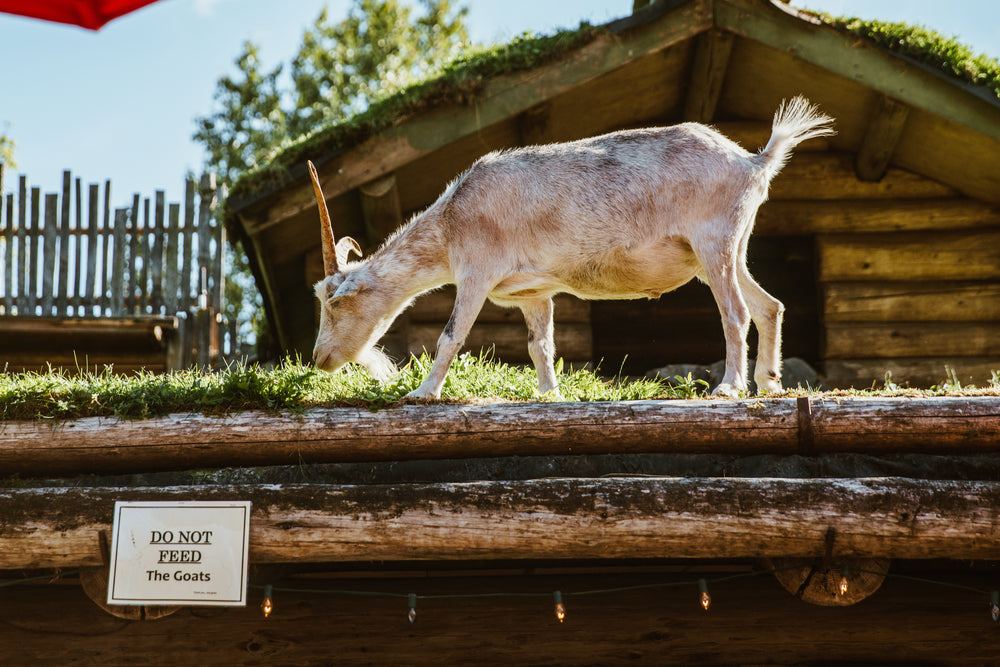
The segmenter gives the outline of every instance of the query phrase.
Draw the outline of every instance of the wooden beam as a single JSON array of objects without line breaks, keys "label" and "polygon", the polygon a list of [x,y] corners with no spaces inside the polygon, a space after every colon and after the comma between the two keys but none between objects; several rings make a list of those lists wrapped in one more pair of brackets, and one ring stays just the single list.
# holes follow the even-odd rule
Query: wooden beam
[{"label": "wooden beam", "polygon": [[826,322],[886,322],[947,321],[951,322],[972,321],[1000,321],[1000,282],[956,282],[931,282],[827,283],[823,285],[823,311]]},{"label": "wooden beam", "polygon": [[684,120],[709,124],[714,118],[717,105],[724,81],[735,37],[733,33],[721,30],[714,29],[702,33],[697,38],[694,57],[684,109]]},{"label": "wooden beam", "polygon": [[624,477],[394,485],[259,485],[141,488],[29,488],[0,490],[0,570],[101,565],[99,533],[109,530],[116,500],[250,500],[252,504],[250,551],[254,563],[522,559],[818,557],[827,551],[827,532],[832,528],[837,532],[833,552],[839,557],[936,558],[994,558],[1000,548],[1000,482],[915,480],[900,478],[854,479],[774,479]]},{"label": "wooden beam", "polygon": [[877,108],[869,123],[858,152],[855,167],[859,180],[872,182],[881,180],[885,174],[896,146],[902,134],[910,109],[908,105],[900,103],[885,95],[880,95],[878,101]]},{"label": "wooden beam", "polygon": [[362,210],[368,246],[375,247],[402,225],[403,221],[399,198],[397,183],[395,174],[391,173],[374,180],[359,187]]},{"label": "wooden beam", "polygon": [[801,199],[768,201],[759,209],[754,233],[762,235],[789,235],[834,234],[860,232],[936,231],[955,229],[980,229],[984,227],[1000,227],[1000,206],[965,198],[914,198],[893,199],[813,200]]},{"label": "wooden beam", "polygon": [[951,187],[902,169],[890,168],[884,178],[876,183],[859,181],[854,170],[854,155],[849,153],[812,153],[793,154],[790,161],[772,182],[769,194],[771,200],[793,199],[798,200],[885,199],[916,198],[939,198],[960,197],[959,193]]},{"label": "wooden beam", "polygon": [[824,377],[827,386],[843,388],[854,387],[859,388],[882,387],[887,377],[895,384],[905,387],[929,387],[955,381],[964,385],[989,386],[995,372],[1000,371],[1000,357],[979,357],[961,356],[956,357],[890,358],[847,358],[826,361]]},{"label": "wooden beam", "polygon": [[817,240],[820,280],[824,282],[853,281],[881,281],[1000,280],[1000,230],[986,229],[981,231],[960,231],[944,233],[918,232],[911,233],[838,235],[820,236]]},{"label": "wooden beam", "polygon": [[953,357],[974,356],[1000,358],[1000,322],[940,322],[828,322],[825,329],[825,341],[824,357],[829,359],[856,358],[860,351],[873,351],[875,356],[886,358],[899,357]]},{"label": "wooden beam", "polygon": [[912,454],[1000,452],[1000,397],[966,397],[839,399],[811,399],[806,422],[799,418],[803,408],[798,399],[633,401],[611,402],[408,405],[374,412],[366,408],[329,408],[280,416],[255,411],[218,418],[189,413],[136,421],[97,417],[58,423],[6,421],[0,427],[0,469],[9,474],[41,475],[130,472],[208,467],[545,455],[628,453],[794,454],[800,451],[804,426],[809,426],[810,453],[859,451],[871,454],[905,451]]},{"label": "wooden beam", "polygon": [[[275,584],[274,613],[265,621],[259,608],[263,590],[251,588],[247,606],[221,609],[188,608],[153,622],[127,622],[98,611],[71,578],[5,587],[0,608],[0,654],[18,667],[47,667],[93,661],[108,665],[138,665],[162,662],[185,665],[314,665],[335,660],[337,665],[558,665],[562,666],[631,665],[642,667],[703,664],[758,665],[938,665],[980,667],[996,663],[996,625],[990,619],[987,598],[972,591],[996,585],[990,565],[956,571],[910,562],[892,571],[971,587],[971,591],[891,577],[866,603],[844,609],[821,608],[796,600],[766,575],[710,583],[713,605],[707,614],[698,606],[695,578],[742,574],[747,570],[688,565],[682,572],[640,568],[584,573],[531,566],[514,570],[470,569],[451,577],[433,569],[397,571],[342,580],[336,573],[274,579],[250,574],[254,585]],[[384,594],[375,598],[308,593],[302,590],[348,589]],[[558,624],[551,607],[553,590],[564,592],[568,618]],[[406,622],[406,592],[419,593],[416,623]],[[574,593],[596,589],[616,591],[594,596]],[[652,583],[665,584],[665,588],[642,588]],[[457,596],[450,599],[424,598],[436,595]]]}]

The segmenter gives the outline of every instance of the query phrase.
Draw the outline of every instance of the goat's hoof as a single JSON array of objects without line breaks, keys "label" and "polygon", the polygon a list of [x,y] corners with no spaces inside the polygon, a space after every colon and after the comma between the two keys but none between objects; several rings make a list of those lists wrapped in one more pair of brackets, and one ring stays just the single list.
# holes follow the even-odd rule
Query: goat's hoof
[{"label": "goat's hoof", "polygon": [[408,403],[428,403],[439,400],[440,396],[430,392],[422,391],[419,388],[410,392],[403,397],[401,401]]},{"label": "goat's hoof", "polygon": [[775,380],[768,378],[767,380],[759,381],[757,383],[757,394],[765,394],[782,393],[784,390],[780,381],[781,380]]},{"label": "goat's hoof", "polygon": [[724,383],[715,388],[712,392],[712,396],[726,398],[737,398],[740,396],[741,390],[733,385],[732,384]]}]

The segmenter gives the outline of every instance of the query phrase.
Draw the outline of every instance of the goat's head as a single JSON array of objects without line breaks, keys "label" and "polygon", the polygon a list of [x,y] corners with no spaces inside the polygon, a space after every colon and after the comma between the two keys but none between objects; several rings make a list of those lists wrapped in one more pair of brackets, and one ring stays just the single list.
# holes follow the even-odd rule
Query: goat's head
[{"label": "goat's head", "polygon": [[355,240],[347,236],[335,242],[330,216],[314,165],[310,161],[308,165],[319,209],[325,277],[315,285],[315,292],[320,304],[320,325],[313,353],[314,363],[321,369],[332,372],[352,361],[362,364],[379,380],[386,378],[396,369],[389,359],[375,344],[383,332],[381,322],[383,313],[379,303],[377,286],[373,284],[365,262],[349,262],[350,252],[363,255]]}]

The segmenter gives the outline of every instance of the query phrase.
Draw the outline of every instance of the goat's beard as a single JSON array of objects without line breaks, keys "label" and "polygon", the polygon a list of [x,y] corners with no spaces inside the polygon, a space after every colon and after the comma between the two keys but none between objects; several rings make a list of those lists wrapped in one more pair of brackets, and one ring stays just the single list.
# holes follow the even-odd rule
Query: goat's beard
[{"label": "goat's beard", "polygon": [[386,381],[392,378],[397,372],[397,368],[389,356],[380,348],[372,347],[364,351],[357,362],[364,366],[373,377],[380,382]]}]

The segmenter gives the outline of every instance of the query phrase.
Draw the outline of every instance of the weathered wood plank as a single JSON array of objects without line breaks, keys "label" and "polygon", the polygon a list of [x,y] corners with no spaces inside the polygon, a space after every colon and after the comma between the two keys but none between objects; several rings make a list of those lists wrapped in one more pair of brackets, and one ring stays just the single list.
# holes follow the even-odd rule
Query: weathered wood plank
[{"label": "weathered wood plank", "polygon": [[696,39],[695,52],[684,109],[684,120],[689,121],[707,123],[712,122],[726,73],[735,37],[733,33],[726,31],[714,29],[701,33]]},{"label": "weathered wood plank", "polygon": [[97,290],[95,299],[95,285],[97,273],[97,260],[99,252],[98,241],[100,231],[98,214],[99,206],[99,185],[90,183],[89,190],[88,222],[86,231],[87,247],[86,257],[87,265],[84,291],[82,295],[86,306],[85,313],[89,315],[94,315],[94,305],[100,305],[100,297],[103,293],[101,289]]},{"label": "weathered wood plank", "polygon": [[[739,401],[652,401],[581,403],[541,403],[405,406],[373,412],[363,408],[316,409],[302,415],[274,415],[252,412],[224,417],[183,414],[138,421],[91,417],[64,423],[7,422],[0,424],[0,469],[23,474],[98,473],[208,467],[505,456],[650,453],[787,454],[797,452],[803,437],[800,413],[804,408],[795,398]],[[925,399],[909,398],[812,400],[809,406],[810,452],[821,453],[855,450],[871,454],[902,451],[913,453],[983,453],[1000,451],[1000,397],[937,397]]]},{"label": "weathered wood plank", "polygon": [[856,174],[861,181],[879,181],[885,174],[896,146],[899,141],[909,113],[909,106],[896,101],[886,95],[880,95],[876,108],[867,128],[856,158]]},{"label": "weathered wood plank", "polygon": [[153,314],[160,315],[163,307],[163,257],[165,229],[165,193],[161,190],[155,191],[153,235],[152,246],[150,258],[150,280],[151,284],[150,299],[150,306]]},{"label": "weathered wood plank", "polygon": [[27,208],[28,190],[26,177],[22,174],[19,178],[18,199],[18,222],[17,245],[17,273],[16,284],[18,313],[25,312],[27,308],[26,288],[28,281],[24,273],[25,261],[25,230],[27,223]]},{"label": "weathered wood plank", "polygon": [[58,195],[54,193],[45,194],[45,222],[43,256],[42,305],[42,316],[51,316],[54,300],[54,279],[56,268],[56,246],[58,233],[57,226],[58,202]]},{"label": "weathered wood plank", "polygon": [[[989,619],[986,600],[973,592],[891,578],[864,604],[836,611],[802,603],[765,575],[710,584],[714,602],[707,615],[698,604],[695,578],[745,573],[745,569],[692,564],[683,568],[570,568],[548,563],[549,567],[468,569],[443,572],[436,567],[281,578],[255,568],[250,574],[253,585],[275,584],[274,613],[266,621],[260,612],[261,588],[251,589],[247,607],[216,610],[188,608],[154,622],[127,622],[99,611],[70,578],[3,588],[5,605],[0,606],[0,654],[12,656],[20,667],[47,667],[99,660],[108,665],[147,665],[157,657],[181,665],[311,665],[335,659],[342,666],[540,665],[661,667],[665,665],[722,664],[728,665],[899,664],[982,667],[996,661],[996,627]],[[990,582],[990,569],[957,572],[907,564],[903,573],[979,588]],[[297,591],[334,588],[398,594],[404,598],[334,596]],[[551,609],[553,590],[564,592],[568,618],[559,625]],[[416,623],[406,622],[406,593],[419,593]],[[616,589],[608,594],[576,595],[577,591]],[[425,595],[470,596],[460,599],[426,599]],[[657,581],[671,588],[635,589]]]},{"label": "weathered wood plank", "polygon": [[985,321],[1000,321],[1000,282],[916,282],[862,283],[843,282],[823,284],[823,311],[826,322]]},{"label": "weathered wood plank", "polygon": [[910,233],[820,236],[817,240],[819,259],[819,274],[821,282],[900,280],[926,281],[943,280],[1000,280],[1000,230],[989,230],[940,233],[916,232]]},{"label": "weathered wood plank", "polygon": [[28,256],[26,265],[29,274],[24,283],[27,289],[25,313],[29,315],[34,314],[38,300],[38,267],[39,263],[38,254],[43,245],[41,222],[42,213],[41,208],[41,193],[40,188],[34,187],[31,193],[31,213],[28,224],[26,243],[26,249]]},{"label": "weathered wood plank", "polygon": [[[125,286],[124,282],[126,267],[126,242],[129,212],[127,208],[118,208],[115,213],[111,275],[110,294],[110,307],[112,317],[121,317],[125,314],[124,295]],[[107,274],[107,266],[102,273]]]},{"label": "weathered wood plank", "polygon": [[[109,313],[112,307],[111,300],[111,276],[113,269],[107,265],[112,260],[113,254],[118,252],[117,241],[114,242],[115,246],[112,251],[112,238],[116,231],[112,228],[111,207],[111,182],[109,178],[104,185],[103,225],[101,231],[101,253],[102,265],[100,281],[97,292],[101,315]],[[124,274],[118,277],[120,281],[124,279]],[[119,282],[119,290],[122,284]]]},{"label": "weathered wood plank", "polygon": [[62,316],[67,315],[69,280],[69,244],[71,221],[71,187],[72,179],[70,170],[64,170],[63,175],[63,183],[61,201],[61,210],[59,232],[58,278],[55,299],[57,313]]},{"label": "weathered wood plank", "polygon": [[3,213],[6,212],[6,223],[4,227],[4,257],[5,261],[4,268],[4,314],[8,315],[12,313],[14,302],[14,276],[13,272],[14,262],[14,247],[13,198],[12,194],[6,194],[6,209],[4,209],[4,196],[2,186],[3,163],[0,163],[0,220],[3,220]]},{"label": "weathered wood plank", "polygon": [[959,196],[957,191],[948,186],[903,169],[890,167],[879,182],[865,182],[858,179],[854,170],[854,154],[841,152],[804,152],[800,154],[794,154],[789,162],[772,182],[769,194],[771,200],[794,199],[835,200],[856,199],[941,198]]},{"label": "weathered wood plank", "polygon": [[1000,357],[1000,322],[829,322],[826,327],[825,356],[830,359],[855,358],[860,351],[883,358],[902,357],[948,357],[977,356]]},{"label": "weathered wood plank", "polygon": [[193,241],[195,225],[195,183],[193,178],[188,178],[185,182],[183,237],[183,258],[181,268],[181,281],[180,285],[181,295],[181,310],[190,311],[195,303],[192,288],[192,262],[194,258],[193,247]]},{"label": "weathered wood plank", "polygon": [[793,235],[967,229],[1000,226],[1000,206],[964,198],[905,198],[901,199],[807,200],[768,201],[759,209],[754,233],[760,235]]},{"label": "weathered wood plank", "polygon": [[6,519],[0,530],[0,569],[87,566],[102,563],[98,533],[109,530],[115,500],[252,500],[250,548],[255,563],[302,562],[581,558],[738,558],[776,556],[822,557],[830,527],[836,530],[835,552],[841,557],[935,558],[992,558],[1000,546],[1000,482],[910,480],[899,478],[855,479],[621,478],[380,485],[262,485],[148,488],[33,488],[0,490],[0,512]]},{"label": "weathered wood plank", "polygon": [[988,386],[996,373],[1000,373],[1000,357],[961,357],[907,358],[855,358],[830,360],[825,363],[824,381],[827,386],[844,388],[851,387],[861,388],[882,387],[887,377],[893,382],[901,386],[920,387],[925,388],[950,382],[955,379],[963,385]]},{"label": "weathered wood plank", "polygon": [[165,261],[164,302],[165,306],[165,314],[171,316],[178,312],[178,294],[179,272],[178,259],[180,234],[179,230],[180,204],[170,203],[168,214],[168,226],[166,238]]},{"label": "weathered wood plank", "polygon": [[141,234],[141,225],[139,217],[140,195],[134,193],[129,219],[129,229],[128,277],[128,290],[126,296],[126,301],[128,312],[134,314],[138,314],[138,291],[139,281],[137,273],[139,265],[139,245]]}]

